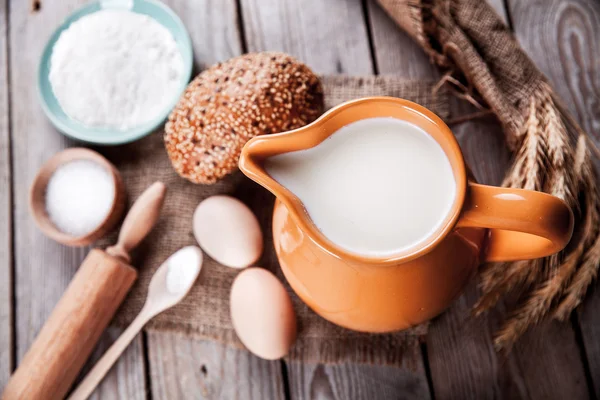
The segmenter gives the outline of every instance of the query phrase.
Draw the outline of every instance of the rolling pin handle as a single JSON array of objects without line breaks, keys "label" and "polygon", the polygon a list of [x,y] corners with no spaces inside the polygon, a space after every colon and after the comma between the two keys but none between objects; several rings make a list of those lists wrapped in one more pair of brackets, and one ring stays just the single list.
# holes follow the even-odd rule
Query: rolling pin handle
[{"label": "rolling pin handle", "polygon": [[159,217],[166,193],[166,186],[158,180],[145,190],[134,203],[125,218],[120,231],[117,243],[113,246],[107,247],[106,252],[110,255],[119,258],[128,263],[130,262],[130,251],[139,244],[142,240],[152,229]]},{"label": "rolling pin handle", "polygon": [[129,254],[121,245],[117,244],[118,245],[111,246],[106,249],[106,253],[112,256],[120,259],[124,262],[128,263],[132,262]]}]

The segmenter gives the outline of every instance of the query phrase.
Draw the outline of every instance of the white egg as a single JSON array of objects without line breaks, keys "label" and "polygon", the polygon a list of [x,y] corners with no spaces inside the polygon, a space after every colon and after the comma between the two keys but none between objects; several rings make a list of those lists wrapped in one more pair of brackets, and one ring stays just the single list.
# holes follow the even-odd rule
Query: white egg
[{"label": "white egg", "polygon": [[232,286],[230,298],[231,315],[233,326],[240,340],[254,354],[262,358],[270,360],[281,358],[288,353],[296,338],[296,319],[291,300],[282,283],[270,272],[264,269],[252,267],[242,271],[236,278]]},{"label": "white egg", "polygon": [[242,202],[230,196],[219,195],[207,198],[198,205],[193,215],[193,229],[194,235],[201,248],[212,258],[221,264],[234,268],[244,268],[256,262],[262,253],[263,249],[263,239],[261,230],[257,219],[250,209]]}]

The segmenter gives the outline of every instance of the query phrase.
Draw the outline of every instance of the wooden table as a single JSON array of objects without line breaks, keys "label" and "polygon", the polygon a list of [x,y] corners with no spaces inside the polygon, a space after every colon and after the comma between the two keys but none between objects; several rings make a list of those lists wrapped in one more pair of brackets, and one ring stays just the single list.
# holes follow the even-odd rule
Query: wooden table
[{"label": "wooden table", "polygon": [[[552,399],[600,398],[600,290],[590,293],[584,305],[575,313],[569,323],[546,322],[527,333],[508,357],[502,359],[492,350],[492,334],[499,324],[501,310],[481,319],[470,319],[468,310],[478,296],[473,283],[451,309],[433,322],[425,342],[411,349],[400,364],[393,366],[342,365],[330,366],[284,361],[265,362],[247,353],[212,343],[164,333],[147,333],[137,338],[96,392],[94,398],[111,399],[247,398],[260,399],[372,399],[386,398],[477,399],[497,398]],[[54,153],[75,143],[56,132],[42,113],[36,94],[36,70],[44,43],[63,18],[88,0],[39,0],[35,11],[28,0],[0,0],[0,388],[21,359],[68,283],[88,249],[68,249],[44,238],[34,226],[27,210],[27,189],[38,167]],[[439,76],[422,51],[370,0],[171,0],[167,2],[185,22],[192,38],[197,70],[247,51],[282,50],[298,57],[319,73],[362,74],[393,74],[408,78],[435,78]],[[510,25],[519,40],[596,142],[600,141],[600,3],[596,0],[493,0],[493,6]],[[467,122],[453,128],[479,181],[498,185],[510,159],[497,123],[490,119]],[[113,341],[120,331],[113,327],[104,336],[95,358]],[[461,113],[466,108],[457,102],[453,111]]]}]

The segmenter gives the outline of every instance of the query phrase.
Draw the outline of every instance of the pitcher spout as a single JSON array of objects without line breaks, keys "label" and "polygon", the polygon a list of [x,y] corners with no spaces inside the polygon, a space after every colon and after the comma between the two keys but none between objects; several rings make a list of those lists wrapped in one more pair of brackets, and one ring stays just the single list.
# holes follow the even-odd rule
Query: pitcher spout
[{"label": "pitcher spout", "polygon": [[297,151],[313,147],[326,138],[319,135],[318,120],[310,124],[298,129],[282,133],[256,137],[247,142],[242,150],[239,162],[239,168],[245,175],[271,192],[280,200],[285,203],[289,202],[288,197],[296,197],[271,177],[265,169],[265,161],[271,157],[290,152]]},{"label": "pitcher spout", "polygon": [[[329,242],[313,223],[307,212],[303,203],[295,194],[272,177],[267,170],[267,159],[286,153],[309,149],[316,146],[329,137],[336,130],[326,126],[331,110],[312,123],[301,128],[283,133],[259,136],[248,141],[242,150],[239,162],[239,168],[245,175],[269,191],[285,206],[291,217],[304,232],[315,241],[322,243]],[[323,245],[335,252],[333,243],[328,243]]]}]

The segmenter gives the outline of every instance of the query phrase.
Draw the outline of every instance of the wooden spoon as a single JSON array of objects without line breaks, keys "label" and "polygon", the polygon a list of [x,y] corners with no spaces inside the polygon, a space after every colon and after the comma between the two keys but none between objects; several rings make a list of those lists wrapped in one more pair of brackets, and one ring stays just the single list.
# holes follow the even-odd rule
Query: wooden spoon
[{"label": "wooden spoon", "polygon": [[201,250],[193,245],[181,249],[168,258],[158,269],[153,276],[149,285],[146,301],[140,313],[97,363],[67,400],[82,400],[88,398],[126,348],[149,320],[158,314],[180,302],[187,294],[192,287],[201,269],[203,258]]}]

